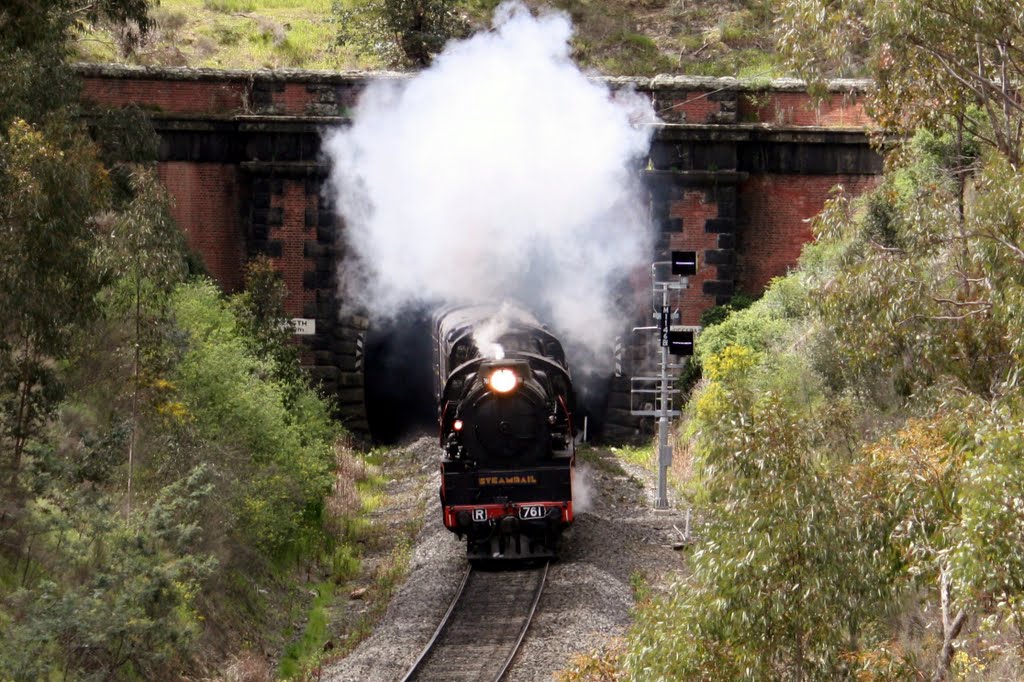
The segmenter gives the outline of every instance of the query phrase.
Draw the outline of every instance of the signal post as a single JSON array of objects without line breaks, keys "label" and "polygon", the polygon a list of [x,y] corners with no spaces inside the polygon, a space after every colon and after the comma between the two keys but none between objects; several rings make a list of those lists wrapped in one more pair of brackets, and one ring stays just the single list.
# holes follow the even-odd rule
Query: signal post
[{"label": "signal post", "polygon": [[[633,415],[655,417],[658,421],[658,490],[655,508],[666,509],[670,507],[667,492],[667,474],[672,462],[672,448],[669,438],[669,428],[672,417],[680,415],[680,410],[673,409],[672,398],[681,392],[674,387],[675,372],[685,367],[686,358],[693,355],[695,334],[700,328],[677,326],[673,329],[672,320],[679,316],[678,305],[673,311],[672,298],[681,298],[681,292],[689,287],[688,277],[696,274],[697,266],[696,251],[673,251],[671,260],[652,263],[652,302],[657,310],[653,314],[659,321],[658,326],[636,327],[633,332],[658,331],[660,359],[658,376],[633,377],[631,389],[631,411]],[[655,397],[653,402],[642,402],[645,396]],[[682,357],[681,362],[674,364],[671,360],[675,357]],[[637,397],[642,403],[637,407]],[[666,275],[659,277],[659,270]]]}]

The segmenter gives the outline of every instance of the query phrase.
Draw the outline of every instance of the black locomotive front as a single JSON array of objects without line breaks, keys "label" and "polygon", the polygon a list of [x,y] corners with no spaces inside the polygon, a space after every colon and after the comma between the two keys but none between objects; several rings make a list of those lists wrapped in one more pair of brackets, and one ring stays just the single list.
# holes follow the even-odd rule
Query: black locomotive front
[{"label": "black locomotive front", "polygon": [[561,531],[573,520],[572,485],[574,458],[572,417],[573,393],[562,347],[555,337],[523,310],[506,305],[448,308],[437,314],[435,329],[436,369],[441,444],[443,448],[441,497],[445,526],[466,539],[470,559],[553,556]]}]

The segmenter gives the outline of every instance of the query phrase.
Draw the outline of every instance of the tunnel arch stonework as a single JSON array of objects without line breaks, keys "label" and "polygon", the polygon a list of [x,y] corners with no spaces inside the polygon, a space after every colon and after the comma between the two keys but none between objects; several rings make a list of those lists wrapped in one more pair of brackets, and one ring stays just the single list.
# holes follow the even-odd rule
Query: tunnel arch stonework
[{"label": "tunnel arch stonework", "polygon": [[[339,416],[353,431],[367,430],[362,347],[370,321],[360,313],[338,314],[344,307],[334,268],[344,263],[343,227],[321,189],[329,171],[319,151],[323,131],[346,123],[361,91],[376,78],[401,78],[392,74],[345,74],[304,71],[244,71],[87,65],[78,67],[84,104],[100,109],[134,106],[148,115],[160,137],[158,173],[174,200],[174,215],[212,276],[229,292],[241,289],[246,261],[259,253],[269,257],[288,285],[287,314],[316,321],[316,334],[301,337],[303,362],[314,381],[337,400]],[[655,127],[649,158],[638,170],[650,197],[651,216],[658,234],[652,260],[664,260],[672,249],[697,250],[701,270],[692,280],[681,323],[695,325],[703,309],[728,301],[738,291],[756,293],[795,264],[802,245],[811,238],[808,219],[818,213],[837,184],[853,195],[873,186],[883,162],[868,142],[869,121],[863,107],[868,81],[835,81],[823,99],[811,100],[801,82],[787,80],[751,83],[730,79],[661,76],[653,78],[603,78],[610,88],[632,88],[650,98],[662,121]],[[613,380],[607,423],[610,435],[627,436],[636,429],[623,397],[631,366]]]}]

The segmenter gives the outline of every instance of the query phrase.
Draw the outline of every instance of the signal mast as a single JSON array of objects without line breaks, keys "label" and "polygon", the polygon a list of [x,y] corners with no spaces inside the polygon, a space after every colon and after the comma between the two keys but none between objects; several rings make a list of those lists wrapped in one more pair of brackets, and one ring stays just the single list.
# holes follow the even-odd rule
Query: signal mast
[{"label": "signal mast", "polygon": [[[678,302],[682,291],[689,288],[689,277],[697,273],[697,255],[695,251],[672,251],[670,261],[658,261],[651,265],[653,318],[660,320],[657,326],[634,327],[633,333],[657,331],[660,350],[659,372],[657,376],[634,376],[631,380],[631,412],[634,416],[656,417],[658,421],[658,493],[654,508],[665,509],[670,507],[667,494],[667,473],[672,461],[672,447],[669,441],[669,426],[672,418],[680,415],[680,409],[673,409],[672,396],[681,393],[674,386],[675,372],[685,367],[687,358],[693,355],[695,334],[700,330],[695,326],[672,325],[673,320],[681,318]],[[682,358],[676,364],[670,360],[677,357]],[[677,303],[674,310],[672,304],[673,296]]]}]

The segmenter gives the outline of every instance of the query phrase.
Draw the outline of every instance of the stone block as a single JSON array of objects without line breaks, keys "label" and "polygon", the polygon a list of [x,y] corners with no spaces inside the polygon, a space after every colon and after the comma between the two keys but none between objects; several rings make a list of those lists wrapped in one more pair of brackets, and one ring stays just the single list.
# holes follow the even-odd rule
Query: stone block
[{"label": "stone block", "polygon": [[361,344],[355,340],[349,340],[333,339],[330,345],[330,349],[337,355],[350,355],[354,356],[362,352]]},{"label": "stone block", "polygon": [[332,276],[332,272],[312,271],[305,271],[303,274],[303,289],[316,289],[327,288],[333,286]]},{"label": "stone block", "polygon": [[318,225],[316,229],[317,241],[324,243],[333,243],[335,239],[336,229],[334,226],[326,225]]},{"label": "stone block", "polygon": [[731,233],[735,231],[735,222],[734,218],[717,217],[715,218],[710,218],[705,220],[705,233]]},{"label": "stone block", "polygon": [[736,265],[718,265],[716,268],[716,279],[721,280],[736,280],[738,270]]},{"label": "stone block", "polygon": [[275,227],[280,227],[283,223],[283,207],[272,207],[267,210],[266,218],[268,226]]},{"label": "stone block", "polygon": [[735,263],[735,251],[730,249],[709,249],[704,251],[703,256],[703,262],[707,265],[731,265]]},{"label": "stone block", "polygon": [[362,372],[341,372],[338,381],[339,386],[348,387],[359,387],[364,385],[364,377]]},{"label": "stone block", "polygon": [[709,296],[730,296],[734,293],[735,285],[733,281],[729,280],[711,280],[703,282],[702,290],[704,295]]},{"label": "stone block", "polygon": [[662,222],[662,230],[668,232],[683,232],[683,218],[679,217],[672,217]]},{"label": "stone block", "polygon": [[340,404],[345,404],[362,403],[365,399],[365,391],[361,388],[339,388],[336,394],[338,400]]}]

